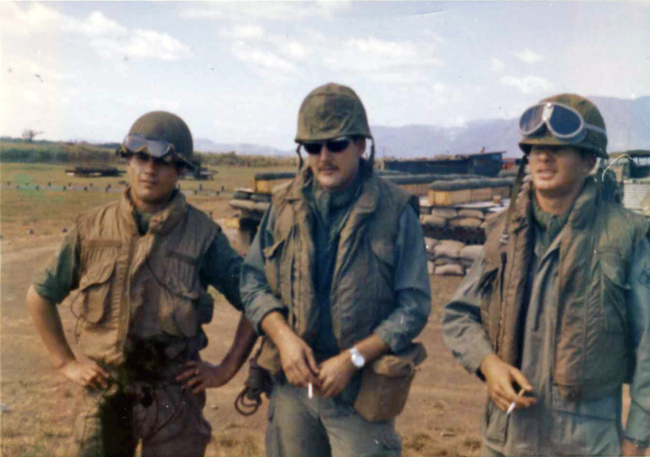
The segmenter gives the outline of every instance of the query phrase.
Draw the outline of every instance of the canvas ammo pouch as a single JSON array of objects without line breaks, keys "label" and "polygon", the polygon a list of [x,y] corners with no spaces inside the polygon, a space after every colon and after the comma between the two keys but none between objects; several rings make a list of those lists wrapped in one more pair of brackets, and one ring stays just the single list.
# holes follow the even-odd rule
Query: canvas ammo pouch
[{"label": "canvas ammo pouch", "polygon": [[427,355],[425,348],[421,343],[414,343],[400,353],[383,355],[363,370],[360,390],[354,405],[355,410],[364,418],[371,422],[386,421],[392,419],[401,413],[406,403],[411,385],[418,366],[426,359]]}]

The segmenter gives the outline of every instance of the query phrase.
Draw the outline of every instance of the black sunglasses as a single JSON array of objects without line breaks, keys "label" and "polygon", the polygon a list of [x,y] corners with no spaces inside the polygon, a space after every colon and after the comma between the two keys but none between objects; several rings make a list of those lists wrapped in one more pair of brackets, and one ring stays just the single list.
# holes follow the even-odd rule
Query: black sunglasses
[{"label": "black sunglasses", "polygon": [[320,154],[323,145],[327,145],[326,146],[329,152],[334,153],[338,153],[342,152],[347,149],[352,139],[345,137],[339,138],[322,142],[307,142],[302,144],[305,150],[308,154],[313,155]]}]

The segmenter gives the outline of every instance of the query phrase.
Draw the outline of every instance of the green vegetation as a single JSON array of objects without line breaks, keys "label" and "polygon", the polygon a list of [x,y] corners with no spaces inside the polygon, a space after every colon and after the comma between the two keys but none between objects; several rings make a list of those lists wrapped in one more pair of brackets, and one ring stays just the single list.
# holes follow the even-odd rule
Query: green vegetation
[{"label": "green vegetation", "polygon": [[[107,144],[71,143],[44,141],[28,141],[3,137],[0,141],[0,163],[38,163],[80,165],[88,165],[115,166],[122,162],[115,154],[118,144]],[[295,157],[277,157],[238,155],[234,152],[227,153],[195,153],[195,158],[201,161],[203,166],[262,167],[295,167]]]}]

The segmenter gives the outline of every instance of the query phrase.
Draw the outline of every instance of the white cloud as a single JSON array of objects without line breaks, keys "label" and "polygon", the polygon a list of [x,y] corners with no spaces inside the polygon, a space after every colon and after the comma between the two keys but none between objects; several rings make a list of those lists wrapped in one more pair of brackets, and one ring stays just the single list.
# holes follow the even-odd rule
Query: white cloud
[{"label": "white cloud", "polygon": [[62,14],[54,8],[40,3],[29,4],[24,10],[18,3],[2,3],[0,7],[0,16],[3,20],[3,25],[13,32],[23,34],[38,34],[63,31],[67,33],[89,37],[108,36],[120,36],[128,33],[128,29],[107,17],[102,13],[98,11],[93,12],[84,19],[80,19]]},{"label": "white cloud", "polygon": [[230,49],[233,56],[237,59],[252,66],[257,69],[267,71],[267,70],[276,71],[283,73],[294,73],[298,68],[290,61],[281,57],[275,53],[250,45],[245,42],[241,41],[232,44]]},{"label": "white cloud", "polygon": [[251,24],[246,25],[238,25],[226,28],[220,31],[220,34],[222,37],[236,40],[251,40],[260,39],[264,37],[265,31],[263,27],[257,25]]},{"label": "white cloud", "polygon": [[332,18],[340,12],[346,10],[350,6],[348,1],[297,2],[291,1],[286,2],[268,1],[249,1],[245,2],[216,2],[184,9],[181,13],[183,17],[195,19],[208,19],[224,21],[243,21],[260,20],[283,21],[295,21],[311,17]]},{"label": "white cloud", "polygon": [[536,53],[529,49],[525,49],[524,51],[516,52],[513,53],[514,56],[523,62],[529,64],[535,64],[544,60],[543,56]]},{"label": "white cloud", "polygon": [[88,16],[85,20],[77,21],[76,19],[68,18],[68,31],[73,32],[79,32],[89,37],[106,36],[122,36],[128,34],[128,29],[114,21],[108,18],[101,12],[95,11]]},{"label": "white cloud", "polygon": [[297,42],[288,42],[280,46],[281,52],[288,57],[298,60],[303,60],[308,56],[308,52],[306,47]]},{"label": "white cloud", "polygon": [[501,79],[502,84],[510,85],[515,87],[524,94],[531,94],[551,91],[554,87],[552,83],[540,77],[534,76],[527,76],[522,78],[518,78],[514,76],[506,76]]},{"label": "white cloud", "polygon": [[191,49],[170,35],[150,30],[135,30],[124,38],[98,38],[90,41],[90,45],[102,56],[106,58],[120,58],[125,57],[133,59],[151,59],[169,61],[178,60],[192,55]]},{"label": "white cloud", "polygon": [[407,73],[415,69],[437,68],[443,66],[443,62],[436,54],[436,49],[433,45],[406,41],[402,42],[388,41],[370,37],[372,38],[353,38],[344,40],[336,45],[323,48],[323,61],[330,69],[359,72],[388,71]]},{"label": "white cloud", "polygon": [[491,69],[496,72],[500,72],[504,70],[505,66],[504,62],[496,58],[491,58],[490,61]]},{"label": "white cloud", "polygon": [[64,33],[74,36],[80,36],[86,38],[86,43],[98,52],[100,56],[107,58],[124,57],[135,59],[179,60],[192,54],[191,49],[170,35],[153,30],[131,30],[106,16],[102,12],[96,11],[81,19],[63,14],[48,5],[38,3],[30,4],[23,9],[21,4],[10,3],[6,4],[0,2],[0,20],[14,33],[32,35],[52,33]]}]

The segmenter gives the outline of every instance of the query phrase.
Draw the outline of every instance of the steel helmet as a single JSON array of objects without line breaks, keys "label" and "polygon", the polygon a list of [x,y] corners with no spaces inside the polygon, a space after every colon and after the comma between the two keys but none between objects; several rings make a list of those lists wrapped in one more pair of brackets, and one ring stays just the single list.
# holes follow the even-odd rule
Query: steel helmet
[{"label": "steel helmet", "polygon": [[334,83],[329,83],[315,89],[309,93],[302,103],[299,112],[297,133],[295,141],[299,143],[314,141],[324,141],[345,136],[361,136],[365,138],[372,138],[365,109],[360,99],[352,89],[346,86]]},{"label": "steel helmet", "polygon": [[607,158],[606,148],[607,144],[607,134],[604,120],[598,108],[589,100],[581,96],[573,94],[560,94],[542,100],[537,104],[527,109],[520,118],[519,127],[522,138],[519,145],[524,153],[528,155],[533,145],[562,146],[572,146],[592,153],[599,157]]},{"label": "steel helmet", "polygon": [[164,111],[153,111],[145,114],[135,121],[124,140],[123,147],[131,143],[147,146],[147,151],[152,155],[156,157],[160,157],[166,154],[173,149],[177,157],[190,166],[193,153],[193,141],[191,133],[186,123],[178,116],[172,113]]}]

